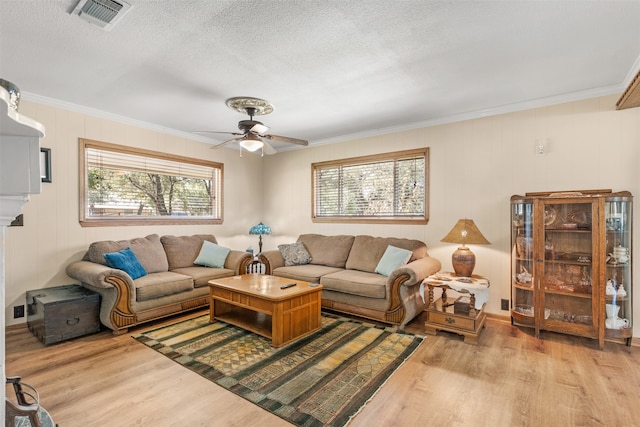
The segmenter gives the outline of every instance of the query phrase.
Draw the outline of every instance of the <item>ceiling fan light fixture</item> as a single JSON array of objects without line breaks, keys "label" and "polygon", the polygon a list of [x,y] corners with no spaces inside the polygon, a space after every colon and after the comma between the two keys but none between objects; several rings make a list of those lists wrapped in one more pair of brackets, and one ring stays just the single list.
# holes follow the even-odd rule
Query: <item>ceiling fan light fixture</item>
[{"label": "ceiling fan light fixture", "polygon": [[239,142],[239,145],[247,151],[254,152],[258,150],[264,146],[264,142],[254,135],[249,134]]}]

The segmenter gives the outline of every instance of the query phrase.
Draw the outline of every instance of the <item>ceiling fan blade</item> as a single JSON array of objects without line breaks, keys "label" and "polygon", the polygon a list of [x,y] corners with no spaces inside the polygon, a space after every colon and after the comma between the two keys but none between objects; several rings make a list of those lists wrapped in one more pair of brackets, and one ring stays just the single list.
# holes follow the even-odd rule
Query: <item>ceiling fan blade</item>
[{"label": "ceiling fan blade", "polygon": [[212,146],[210,149],[215,149],[220,148],[231,143],[241,140],[244,136],[242,133],[243,136],[236,138],[231,139],[218,144]]},{"label": "ceiling fan blade", "polygon": [[269,129],[269,127],[258,123],[259,124],[255,124],[250,130],[250,132],[258,134],[262,134],[268,131]]},{"label": "ceiling fan blade", "polygon": [[242,133],[232,132],[228,132],[210,131],[191,131],[191,133],[200,134],[221,134],[240,135],[245,135]]},{"label": "ceiling fan blade", "polygon": [[265,141],[263,140],[264,145],[262,149],[265,154],[270,155],[276,154],[277,152],[272,146]]},{"label": "ceiling fan blade", "polygon": [[300,139],[282,136],[274,135],[260,135],[264,138],[269,139],[267,140],[277,141],[296,144],[306,146],[308,146],[308,142],[309,141]]}]

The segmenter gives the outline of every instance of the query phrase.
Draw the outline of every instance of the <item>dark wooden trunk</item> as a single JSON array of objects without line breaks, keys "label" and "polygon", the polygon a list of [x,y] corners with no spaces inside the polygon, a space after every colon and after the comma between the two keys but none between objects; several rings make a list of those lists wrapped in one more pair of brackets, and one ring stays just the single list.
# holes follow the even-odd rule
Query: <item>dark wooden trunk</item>
[{"label": "dark wooden trunk", "polygon": [[29,330],[41,341],[46,345],[100,331],[99,311],[100,295],[78,285],[67,285],[63,286],[27,291],[27,322]]}]

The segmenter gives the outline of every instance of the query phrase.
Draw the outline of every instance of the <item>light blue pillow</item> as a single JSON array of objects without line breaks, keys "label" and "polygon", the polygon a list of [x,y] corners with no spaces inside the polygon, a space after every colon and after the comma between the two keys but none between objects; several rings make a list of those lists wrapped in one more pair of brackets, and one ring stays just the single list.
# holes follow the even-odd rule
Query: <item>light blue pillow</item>
[{"label": "light blue pillow", "polygon": [[395,270],[408,262],[412,255],[412,251],[396,247],[389,245],[385,251],[376,268],[375,272],[384,276],[388,276]]},{"label": "light blue pillow", "polygon": [[230,251],[230,249],[218,245],[209,241],[205,240],[198,256],[194,262],[194,264],[215,268],[223,268],[227,257]]},{"label": "light blue pillow", "polygon": [[139,261],[135,254],[130,247],[128,247],[118,252],[106,253],[103,256],[108,266],[117,269],[125,271],[133,280],[147,275],[146,271]]}]

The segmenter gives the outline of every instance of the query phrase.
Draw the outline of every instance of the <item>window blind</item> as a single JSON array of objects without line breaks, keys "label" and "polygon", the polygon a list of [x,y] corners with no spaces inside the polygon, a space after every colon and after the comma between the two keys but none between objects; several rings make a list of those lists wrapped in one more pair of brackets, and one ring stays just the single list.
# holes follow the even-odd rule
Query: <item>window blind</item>
[{"label": "window blind", "polygon": [[131,152],[124,147],[120,150],[114,145],[97,143],[84,145],[85,183],[85,192],[84,215],[85,219],[149,218],[190,218],[221,219],[221,193],[222,167],[215,163],[181,157],[175,160],[166,155],[138,150],[140,152]]},{"label": "window blind", "polygon": [[426,177],[426,154],[405,156],[401,153],[391,153],[387,156],[377,156],[374,160],[364,161],[353,159],[313,165],[314,191],[314,217],[319,218],[341,217],[352,218],[406,218],[425,217]]}]

